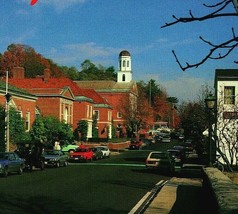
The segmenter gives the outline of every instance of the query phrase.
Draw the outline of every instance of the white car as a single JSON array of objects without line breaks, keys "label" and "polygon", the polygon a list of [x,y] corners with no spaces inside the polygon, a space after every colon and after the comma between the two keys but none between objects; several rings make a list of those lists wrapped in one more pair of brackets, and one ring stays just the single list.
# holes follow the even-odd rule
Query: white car
[{"label": "white car", "polygon": [[108,159],[110,156],[110,148],[109,150],[108,146],[98,146],[98,148],[102,151],[104,159],[105,158],[107,157]]}]

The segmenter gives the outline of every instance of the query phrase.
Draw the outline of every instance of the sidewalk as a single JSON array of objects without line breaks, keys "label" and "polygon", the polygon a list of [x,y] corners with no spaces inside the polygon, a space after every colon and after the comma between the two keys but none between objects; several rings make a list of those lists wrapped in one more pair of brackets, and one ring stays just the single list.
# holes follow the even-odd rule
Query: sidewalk
[{"label": "sidewalk", "polygon": [[144,213],[147,214],[180,214],[178,213],[184,214],[188,213],[189,214],[203,213],[203,214],[207,213],[207,205],[208,201],[206,199],[204,191],[202,187],[202,179],[198,178],[178,178],[174,177],[167,182],[148,207]]}]

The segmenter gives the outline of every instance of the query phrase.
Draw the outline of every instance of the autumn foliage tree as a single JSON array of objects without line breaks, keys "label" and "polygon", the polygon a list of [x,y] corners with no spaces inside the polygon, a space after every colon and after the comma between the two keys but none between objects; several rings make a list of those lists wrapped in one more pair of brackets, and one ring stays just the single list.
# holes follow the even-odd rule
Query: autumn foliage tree
[{"label": "autumn foliage tree", "polygon": [[139,84],[138,91],[138,96],[137,98],[133,98],[128,95],[127,97],[122,99],[120,108],[122,115],[125,120],[125,123],[127,131],[128,137],[135,137],[135,135],[139,130],[147,127],[151,125],[153,116],[153,112],[149,105],[148,100],[145,93]]},{"label": "autumn foliage tree", "polygon": [[57,65],[51,60],[45,58],[40,54],[36,52],[33,48],[27,45],[17,44],[13,44],[9,45],[6,51],[2,54],[1,59],[0,66],[1,64],[0,71],[0,75],[3,76],[5,75],[6,71],[9,71],[9,75],[11,78],[12,74],[12,71],[13,67],[24,67],[25,71],[25,76],[29,78],[32,78],[37,76],[38,75],[42,75],[43,73],[44,68],[50,68],[51,72],[51,75],[56,77],[63,76],[64,74]]}]

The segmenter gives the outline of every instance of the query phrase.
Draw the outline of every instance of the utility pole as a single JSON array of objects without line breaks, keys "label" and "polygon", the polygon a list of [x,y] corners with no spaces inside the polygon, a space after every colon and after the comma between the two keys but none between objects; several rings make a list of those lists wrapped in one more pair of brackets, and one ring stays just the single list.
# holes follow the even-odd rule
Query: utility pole
[{"label": "utility pole", "polygon": [[8,92],[8,71],[6,71],[6,92],[5,97],[6,101],[5,104],[5,151],[8,152],[9,152],[10,148],[9,150],[9,135],[10,137],[9,130],[9,102],[11,98],[11,96]]},{"label": "utility pole", "polygon": [[151,94],[152,96],[151,87],[151,81],[150,79],[149,86],[149,105],[151,108],[151,101],[152,97]]}]

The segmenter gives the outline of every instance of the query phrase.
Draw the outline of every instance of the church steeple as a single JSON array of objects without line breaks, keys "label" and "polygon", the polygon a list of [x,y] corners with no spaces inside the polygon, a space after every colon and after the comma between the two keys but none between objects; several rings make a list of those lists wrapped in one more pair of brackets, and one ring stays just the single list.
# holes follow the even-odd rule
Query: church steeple
[{"label": "church steeple", "polygon": [[131,57],[130,53],[126,50],[124,50],[120,52],[119,57],[119,69],[117,77],[117,82],[130,82],[132,80],[132,76],[131,61]]}]

